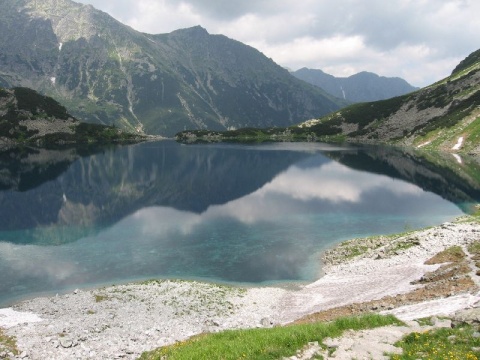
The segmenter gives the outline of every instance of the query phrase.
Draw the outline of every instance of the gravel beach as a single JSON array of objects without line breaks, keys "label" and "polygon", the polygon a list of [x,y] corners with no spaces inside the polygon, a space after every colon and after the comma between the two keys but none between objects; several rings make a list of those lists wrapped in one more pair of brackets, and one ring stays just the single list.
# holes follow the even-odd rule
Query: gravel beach
[{"label": "gravel beach", "polygon": [[[480,238],[480,225],[476,223],[454,222],[396,237],[386,237],[382,240],[353,240],[326,252],[324,260],[324,275],[314,283],[294,289],[272,287],[250,288],[235,288],[206,283],[168,280],[116,286],[85,291],[79,290],[60,296],[38,298],[21,302],[8,309],[0,309],[0,326],[8,336],[15,336],[20,353],[16,358],[31,359],[135,359],[144,351],[182,340],[203,332],[214,332],[226,329],[265,327],[289,323],[311,314],[355,303],[361,303],[401,294],[407,294],[424,285],[412,283],[441,265],[425,265],[425,261],[446,248],[459,244],[467,254],[467,246]],[[415,304],[398,302],[384,307],[379,306],[379,311],[391,313],[405,320],[437,315],[449,315],[459,310],[474,306],[480,299],[477,276],[473,264],[470,278],[475,282],[468,290],[454,288],[446,296],[439,294],[439,299],[418,300]],[[362,249],[358,256],[348,256],[349,246]],[[0,357],[8,358],[13,356],[0,351]]]}]

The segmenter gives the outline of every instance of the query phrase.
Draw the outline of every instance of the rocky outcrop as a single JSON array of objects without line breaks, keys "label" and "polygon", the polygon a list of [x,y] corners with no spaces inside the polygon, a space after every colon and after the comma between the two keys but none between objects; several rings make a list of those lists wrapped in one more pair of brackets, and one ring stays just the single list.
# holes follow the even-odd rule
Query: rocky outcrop
[{"label": "rocky outcrop", "polygon": [[452,318],[452,324],[453,326],[457,326],[461,324],[466,324],[473,325],[479,328],[480,324],[480,307],[474,307],[476,308],[466,309],[462,310],[454,314]]}]

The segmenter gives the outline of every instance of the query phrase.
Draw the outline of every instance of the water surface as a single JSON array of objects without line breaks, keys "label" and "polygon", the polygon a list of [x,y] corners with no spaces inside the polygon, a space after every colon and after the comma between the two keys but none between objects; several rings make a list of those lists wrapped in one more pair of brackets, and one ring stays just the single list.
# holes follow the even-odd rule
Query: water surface
[{"label": "water surface", "polygon": [[462,180],[461,173],[392,149],[340,147],[317,144],[278,144],[251,146],[227,145],[185,146],[169,141],[106,149],[84,150],[21,151],[1,154],[0,191],[0,304],[4,305],[19,298],[39,293],[61,292],[74,288],[152,278],[181,278],[252,284],[314,280],[319,272],[319,252],[341,241],[354,237],[397,232],[442,223],[461,214],[480,197],[477,184]]}]

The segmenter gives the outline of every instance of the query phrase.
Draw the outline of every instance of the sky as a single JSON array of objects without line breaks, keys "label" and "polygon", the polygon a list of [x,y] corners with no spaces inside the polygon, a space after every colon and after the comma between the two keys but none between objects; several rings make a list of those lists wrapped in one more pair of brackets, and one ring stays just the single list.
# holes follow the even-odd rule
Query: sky
[{"label": "sky", "polygon": [[260,0],[241,0],[235,1],[213,0],[75,0],[83,3],[92,5],[137,30],[152,34],[167,33],[178,29],[201,25],[211,34],[222,34],[256,48],[282,66],[295,70],[305,67],[322,70],[335,76],[346,77],[362,71],[370,71],[383,76],[402,77],[415,86],[426,86],[449,75],[455,66],[472,52],[480,48],[480,1],[476,0]]}]

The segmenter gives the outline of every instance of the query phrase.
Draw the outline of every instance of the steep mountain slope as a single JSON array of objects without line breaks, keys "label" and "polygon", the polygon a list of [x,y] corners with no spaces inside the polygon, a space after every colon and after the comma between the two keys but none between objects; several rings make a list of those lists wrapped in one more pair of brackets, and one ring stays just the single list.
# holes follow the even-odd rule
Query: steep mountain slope
[{"label": "steep mountain slope", "polygon": [[344,103],[321,90],[298,80],[255,49],[220,35],[211,35],[201,27],[179,30],[170,34],[152,35],[137,32],[90,6],[81,5],[68,0],[10,0],[0,4],[0,86],[27,86],[53,97],[65,105],[71,113],[81,120],[111,124],[141,132],[169,135],[184,129],[223,129],[250,126],[286,126],[336,110]]},{"label": "steep mountain slope", "polygon": [[326,73],[321,70],[313,69],[303,68],[291,73],[296,77],[311,84],[321,88],[333,96],[353,102],[364,102],[382,100],[406,94],[419,89],[412,86],[403,79],[396,77],[392,78],[382,77],[370,72],[361,72],[349,77],[335,77]]},{"label": "steep mountain slope", "polygon": [[89,124],[80,122],[69,114],[65,108],[52,98],[41,95],[33,90],[26,88],[14,88],[9,90],[0,88],[0,147],[13,145],[21,143],[33,143],[45,145],[72,143],[96,142],[138,139],[142,136],[129,134],[115,128],[97,124]]},{"label": "steep mountain slope", "polygon": [[410,94],[386,100],[353,105],[317,120],[308,121],[300,125],[298,131],[311,133],[316,136],[331,135],[336,135],[355,142],[370,142],[374,141],[389,142],[433,149],[479,153],[480,149],[480,51],[476,51],[464,60],[449,77],[432,85]]}]

